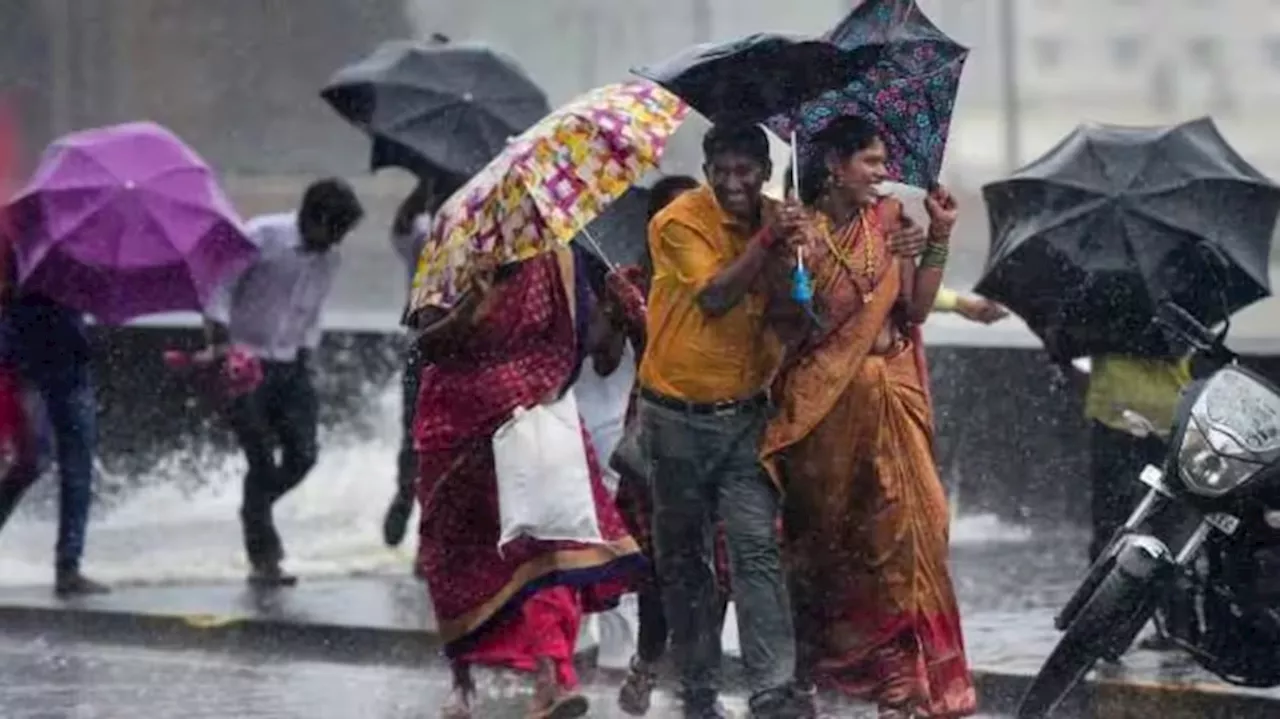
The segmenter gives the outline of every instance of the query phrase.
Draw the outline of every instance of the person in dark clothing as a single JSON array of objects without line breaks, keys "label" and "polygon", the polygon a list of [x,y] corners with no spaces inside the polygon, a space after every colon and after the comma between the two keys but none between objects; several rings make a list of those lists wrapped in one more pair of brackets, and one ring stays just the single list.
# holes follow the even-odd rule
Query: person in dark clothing
[{"label": "person in dark clothing", "polygon": [[[55,592],[62,597],[106,593],[107,587],[82,575],[80,566],[85,544],[92,495],[93,465],[97,428],[97,409],[91,371],[92,352],[83,314],[40,295],[17,292],[5,308],[2,331],[4,352],[41,402],[54,438],[60,482],[60,504],[58,537],[55,552],[56,571]],[[20,452],[19,461],[0,485],[0,527],[11,514],[20,500],[42,473],[38,450]],[[36,419],[30,431],[37,433],[41,429]]]},{"label": "person in dark clothing", "polygon": [[[406,347],[404,370],[402,377],[402,438],[397,460],[396,490],[385,514],[383,525],[384,542],[391,547],[400,545],[405,536],[415,503],[414,487],[417,475],[418,459],[413,445],[412,430],[424,359],[422,348],[410,341]],[[393,221],[391,236],[393,248],[404,264],[407,272],[406,310],[418,259],[429,232],[431,219],[442,203],[463,184],[462,179],[438,176],[424,176],[400,205]]]},{"label": "person in dark clothing", "polygon": [[363,210],[352,188],[342,180],[331,179],[318,181],[306,189],[299,212],[259,217],[249,223],[249,233],[261,251],[255,263],[225,284],[206,309],[206,326],[212,353],[224,355],[229,343],[243,347],[263,361],[263,381],[257,389],[234,399],[226,415],[249,465],[245,479],[241,515],[245,547],[251,567],[250,583],[268,587],[292,585],[297,580],[280,569],[285,552],[272,518],[272,506],[305,478],[317,460],[318,401],[310,375],[309,358],[321,339],[321,311],[340,262],[336,248],[363,217]]}]

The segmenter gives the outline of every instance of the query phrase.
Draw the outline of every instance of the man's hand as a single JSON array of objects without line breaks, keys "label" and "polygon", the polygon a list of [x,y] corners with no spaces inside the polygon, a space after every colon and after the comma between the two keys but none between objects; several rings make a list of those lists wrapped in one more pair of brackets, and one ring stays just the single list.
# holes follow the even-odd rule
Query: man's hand
[{"label": "man's hand", "polygon": [[787,199],[779,210],[775,223],[774,230],[778,238],[789,242],[791,237],[803,229],[807,217],[803,206],[793,199]]},{"label": "man's hand", "polygon": [[895,255],[902,258],[914,259],[922,254],[927,243],[927,237],[925,231],[909,217],[903,214],[898,228],[888,234],[887,241],[889,250]]},{"label": "man's hand", "polygon": [[935,242],[948,240],[958,218],[958,204],[954,196],[944,187],[940,185],[929,192],[924,201],[925,207],[930,219],[929,238]]},{"label": "man's hand", "polygon": [[785,256],[789,259],[794,259],[798,250],[809,250],[814,246],[817,240],[815,228],[808,210],[796,200],[787,200],[780,211],[775,230],[778,234],[778,239],[782,240],[783,247],[777,248],[785,251]]},{"label": "man's hand", "polygon": [[1009,315],[1009,311],[1001,305],[984,297],[963,296],[957,299],[956,312],[967,319],[979,323],[989,325],[1005,318]]}]

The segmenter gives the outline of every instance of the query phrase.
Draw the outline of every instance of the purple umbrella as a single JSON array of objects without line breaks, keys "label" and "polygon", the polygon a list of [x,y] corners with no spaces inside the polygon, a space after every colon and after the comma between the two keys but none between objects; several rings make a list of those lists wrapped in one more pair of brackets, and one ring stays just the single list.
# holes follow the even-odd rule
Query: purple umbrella
[{"label": "purple umbrella", "polygon": [[146,314],[202,309],[220,283],[232,273],[247,267],[258,251],[207,164],[169,130],[150,122],[139,122],[85,131],[62,137],[46,150],[32,180],[9,201],[19,282],[24,291],[36,293],[92,315],[104,323],[118,324]]}]

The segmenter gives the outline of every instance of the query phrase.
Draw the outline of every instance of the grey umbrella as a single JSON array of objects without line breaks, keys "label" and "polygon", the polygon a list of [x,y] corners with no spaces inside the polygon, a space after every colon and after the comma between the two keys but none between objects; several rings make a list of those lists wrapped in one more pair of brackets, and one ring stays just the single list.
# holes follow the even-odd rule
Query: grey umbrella
[{"label": "grey umbrella", "polygon": [[546,95],[513,59],[487,45],[476,43],[453,43],[439,40],[428,43],[387,41],[367,57],[338,71],[320,94],[344,119],[368,133],[374,140],[372,165],[375,170],[388,166],[400,166],[420,174],[437,172],[465,180],[480,170],[501,151],[507,140],[532,126],[550,111]]}]

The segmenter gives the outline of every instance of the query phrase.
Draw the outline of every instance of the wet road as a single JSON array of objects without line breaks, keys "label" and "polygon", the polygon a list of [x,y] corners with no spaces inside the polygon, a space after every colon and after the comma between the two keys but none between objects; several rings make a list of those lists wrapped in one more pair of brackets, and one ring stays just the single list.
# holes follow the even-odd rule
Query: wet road
[{"label": "wet road", "polygon": [[[22,642],[0,639],[0,711],[6,719],[171,719],[432,719],[448,689],[446,674],[395,668],[294,661],[280,657],[186,651],[176,652],[73,643]],[[483,686],[483,700],[475,715],[495,719],[520,718],[526,699],[514,682],[489,677]],[[590,717],[617,718],[625,717],[613,705],[613,687],[601,685],[587,688],[593,707]],[[678,716],[670,697],[659,697],[650,716],[659,718]],[[729,705],[735,716],[744,716],[743,706]],[[860,712],[851,711],[841,716],[860,716]]]}]

